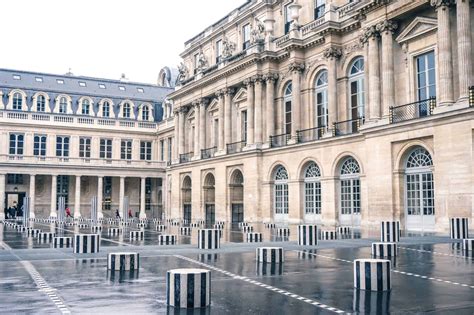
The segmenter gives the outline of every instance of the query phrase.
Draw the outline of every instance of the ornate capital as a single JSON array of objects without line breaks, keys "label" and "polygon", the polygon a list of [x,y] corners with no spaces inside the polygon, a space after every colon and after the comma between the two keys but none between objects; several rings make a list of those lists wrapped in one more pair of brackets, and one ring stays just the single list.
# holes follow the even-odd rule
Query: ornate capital
[{"label": "ornate capital", "polygon": [[327,59],[339,59],[342,55],[342,50],[339,48],[334,47],[330,47],[325,50],[324,49],[323,56]]},{"label": "ornate capital", "polygon": [[261,84],[263,80],[263,76],[259,74],[260,75],[256,75],[252,77],[252,82],[253,80],[254,84]]},{"label": "ornate capital", "polygon": [[243,81],[243,85],[247,87],[254,84],[253,80],[252,78],[248,78]]},{"label": "ornate capital", "polygon": [[389,32],[394,33],[397,28],[398,28],[398,24],[395,22],[391,20],[386,20],[382,22],[381,22],[376,25],[376,30],[381,33],[383,32],[387,33]]},{"label": "ornate capital", "polygon": [[263,80],[264,80],[268,83],[273,83],[277,80],[278,80],[279,75],[276,73],[268,73],[263,75]]},{"label": "ornate capital", "polygon": [[235,93],[235,89],[233,88],[227,88],[224,90],[224,94],[227,95],[231,95]]},{"label": "ornate capital", "polygon": [[453,0],[430,0],[430,4],[437,10],[441,8],[443,10],[447,9],[448,8],[453,5],[455,1]]},{"label": "ornate capital", "polygon": [[224,89],[219,89],[221,90],[217,90],[215,94],[218,99],[222,98],[224,94]]},{"label": "ornate capital", "polygon": [[363,32],[363,33],[360,38],[360,42],[364,44],[368,42],[369,39],[374,38],[374,39],[378,38],[379,34],[378,29],[377,31],[376,25],[374,25],[367,27]]},{"label": "ornate capital", "polygon": [[292,62],[294,63],[290,63],[289,68],[290,72],[303,72],[305,68],[305,64],[304,63]]}]

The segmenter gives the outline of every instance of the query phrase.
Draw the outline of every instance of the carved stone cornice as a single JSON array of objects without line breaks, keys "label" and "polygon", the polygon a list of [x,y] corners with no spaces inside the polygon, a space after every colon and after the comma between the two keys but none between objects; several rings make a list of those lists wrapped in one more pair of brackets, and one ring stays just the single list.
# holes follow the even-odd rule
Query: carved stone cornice
[{"label": "carved stone cornice", "polygon": [[441,8],[443,10],[447,9],[455,4],[455,1],[453,0],[430,0],[430,5],[436,9],[434,10],[437,10]]},{"label": "carved stone cornice", "polygon": [[277,81],[279,77],[278,73],[267,73],[263,75],[263,80],[264,80],[268,83],[273,83]]},{"label": "carved stone cornice", "polygon": [[301,73],[303,72],[305,68],[305,63],[293,62],[289,64],[289,71],[292,72],[297,72]]},{"label": "carved stone cornice", "polygon": [[323,53],[324,58],[329,59],[339,59],[342,55],[342,50],[339,48],[334,47],[330,47],[326,49],[325,49]]},{"label": "carved stone cornice", "polygon": [[398,28],[398,24],[394,21],[390,20],[386,20],[381,22],[376,25],[376,30],[380,33],[387,33],[389,32],[394,33],[397,28]]},{"label": "carved stone cornice", "polygon": [[368,42],[369,39],[374,38],[372,39],[377,39],[380,35],[378,29],[377,31],[376,25],[374,25],[367,27],[363,32],[363,33],[360,38],[360,42],[364,44]]}]

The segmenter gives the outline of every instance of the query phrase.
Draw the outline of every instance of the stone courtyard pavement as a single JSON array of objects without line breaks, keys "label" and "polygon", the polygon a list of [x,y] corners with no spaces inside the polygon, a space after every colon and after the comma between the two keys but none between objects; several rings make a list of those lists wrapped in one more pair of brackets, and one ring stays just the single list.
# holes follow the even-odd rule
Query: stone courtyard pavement
[{"label": "stone courtyard pavement", "polygon": [[[197,228],[193,228],[190,236],[179,236],[178,245],[158,246],[156,240],[159,233],[150,228],[145,229],[145,240],[131,241],[126,236],[108,237],[106,229],[102,232],[100,253],[94,254],[73,254],[72,249],[52,249],[50,243],[43,243],[0,223],[0,313],[107,314],[141,314],[145,313],[192,314],[320,314],[343,313],[378,314],[474,314],[474,254],[462,252],[460,243],[442,235],[402,234],[398,257],[392,260],[392,291],[383,293],[369,292],[353,289],[353,259],[371,257],[370,243],[379,240],[377,231],[355,231],[342,240],[320,241],[317,247],[300,247],[296,241],[296,226],[291,226],[290,239],[278,239],[265,227],[253,224],[257,230],[264,233],[264,243],[243,243],[243,233],[237,229],[225,229],[220,250],[198,250],[197,245]],[[212,302],[209,308],[182,312],[166,306],[166,271],[175,268],[202,268],[211,270],[212,284]],[[140,272],[107,272],[107,252],[133,251],[140,254]],[[260,265],[255,262],[255,247],[266,246],[282,246],[285,250],[285,262],[280,266]],[[79,230],[73,227],[62,230],[47,223],[35,223],[35,227],[47,231],[63,232],[65,236],[72,236],[74,232],[89,233],[88,229]],[[178,227],[169,226],[167,233],[179,235]]]}]

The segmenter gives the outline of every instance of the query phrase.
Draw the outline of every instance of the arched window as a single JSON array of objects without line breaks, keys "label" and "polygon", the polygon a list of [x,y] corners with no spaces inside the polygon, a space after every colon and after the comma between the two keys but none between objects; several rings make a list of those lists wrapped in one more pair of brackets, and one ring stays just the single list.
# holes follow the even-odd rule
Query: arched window
[{"label": "arched window", "polygon": [[142,108],[141,117],[143,121],[148,121],[150,116],[150,111],[148,106],[147,105],[143,105]]},{"label": "arched window", "polygon": [[360,167],[357,161],[352,157],[348,157],[343,162],[340,168],[340,225],[347,225],[356,226],[360,225],[360,199],[361,195],[360,190]]},{"label": "arched window", "polygon": [[360,57],[353,61],[353,62],[349,69],[349,87],[350,107],[350,111],[351,119],[355,119],[359,118],[364,117],[365,113],[365,99],[364,76],[364,61],[363,57]]},{"label": "arched window", "polygon": [[110,103],[108,101],[104,101],[102,105],[102,117],[109,118],[110,116]]},{"label": "arched window", "polygon": [[435,219],[434,188],[434,182],[432,169],[433,163],[432,158],[428,151],[420,146],[411,151],[406,160],[405,169],[405,193],[407,222],[407,229],[411,229],[434,230]]},{"label": "arched window", "polygon": [[304,196],[305,204],[305,214],[321,214],[321,187],[320,178],[321,174],[320,169],[316,163],[310,162],[306,168],[304,175],[304,190],[305,198]]},{"label": "arched window", "polygon": [[290,81],[286,86],[284,90],[284,128],[285,134],[291,134],[292,122],[292,82]]},{"label": "arched window", "polygon": [[287,171],[283,166],[279,166],[275,172],[274,181],[274,210],[276,216],[281,215],[288,215],[288,175]]},{"label": "arched window", "polygon": [[122,113],[122,117],[128,119],[131,117],[131,107],[129,103],[125,103],[123,104]]},{"label": "arched window", "polygon": [[90,105],[90,101],[88,99],[84,99],[82,100],[81,113],[83,115],[90,115],[91,111]]},{"label": "arched window", "polygon": [[190,222],[191,221],[192,213],[191,202],[192,184],[190,176],[186,176],[183,181],[182,188],[182,194],[183,214],[183,218],[186,222]]},{"label": "arched window", "polygon": [[328,74],[327,70],[322,70],[316,79],[315,89],[316,113],[316,117],[317,127],[328,127]]},{"label": "arched window", "polygon": [[241,171],[237,169],[232,174],[231,179],[229,185],[229,189],[231,206],[232,218],[232,223],[238,223],[244,221],[244,193],[243,195],[244,187],[244,179],[243,175]]},{"label": "arched window", "polygon": [[205,218],[206,226],[211,227],[215,224],[215,179],[214,174],[210,173],[205,177],[203,189],[205,209]]},{"label": "arched window", "polygon": [[58,112],[62,114],[66,114],[67,113],[67,109],[68,103],[66,97],[61,97],[59,103],[59,105]]},{"label": "arched window", "polygon": [[44,96],[43,95],[39,95],[37,96],[36,105],[36,111],[39,112],[45,112],[46,110],[46,100]]},{"label": "arched window", "polygon": [[23,98],[21,94],[22,93],[17,92],[13,94],[13,100],[12,105],[13,105],[12,109],[15,110],[22,110]]}]

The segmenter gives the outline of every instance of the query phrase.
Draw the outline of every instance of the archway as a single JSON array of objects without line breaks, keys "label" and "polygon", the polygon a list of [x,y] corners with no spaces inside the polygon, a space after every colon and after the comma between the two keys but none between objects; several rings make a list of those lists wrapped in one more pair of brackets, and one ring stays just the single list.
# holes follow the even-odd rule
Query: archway
[{"label": "archway", "polygon": [[208,173],[205,178],[203,188],[204,201],[205,215],[205,222],[207,227],[212,227],[215,223],[215,179],[214,174]]},{"label": "archway", "polygon": [[239,170],[235,170],[232,174],[231,179],[229,185],[229,189],[231,208],[231,222],[234,224],[244,221],[244,207],[243,196],[244,180],[242,172]]},{"label": "archway", "polygon": [[339,224],[353,226],[357,227],[360,226],[361,220],[360,212],[361,208],[360,171],[360,167],[358,162],[353,157],[349,156],[344,159],[339,169],[340,191],[340,211]]}]

